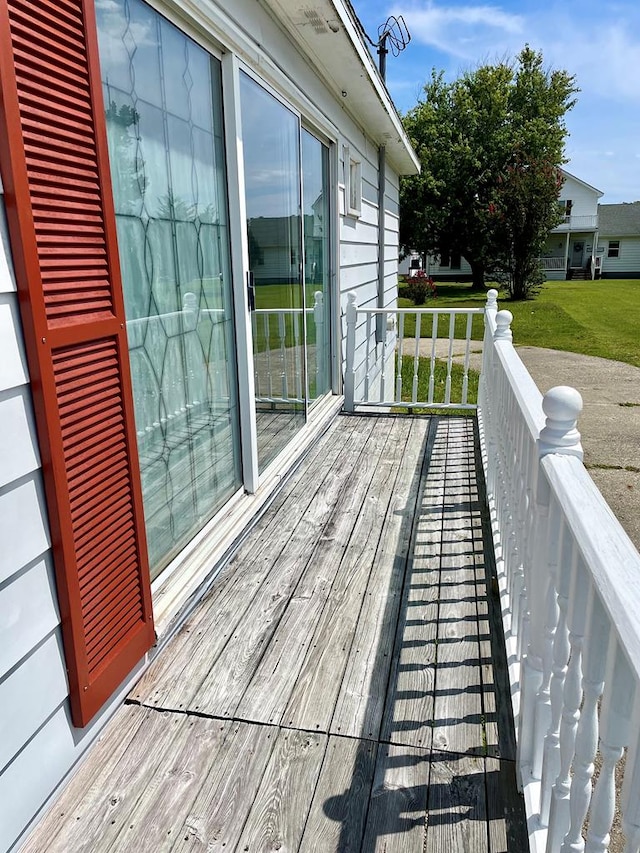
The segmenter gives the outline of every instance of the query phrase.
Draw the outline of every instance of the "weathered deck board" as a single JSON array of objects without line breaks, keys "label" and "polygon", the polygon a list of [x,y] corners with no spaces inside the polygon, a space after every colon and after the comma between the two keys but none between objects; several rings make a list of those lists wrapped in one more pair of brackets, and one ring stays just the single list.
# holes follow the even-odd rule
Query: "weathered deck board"
[{"label": "weathered deck board", "polygon": [[91,808],[91,797],[99,795],[113,771],[118,765],[139,728],[149,715],[150,711],[134,706],[124,706],[117,713],[112,722],[109,732],[101,737],[94,746],[89,760],[83,761],[53,808],[41,822],[37,834],[33,835],[22,848],[23,853],[36,853],[43,849],[40,845],[43,838],[50,844],[55,843],[57,834],[66,828],[70,813],[77,815],[81,809],[87,810]]},{"label": "weathered deck board", "polygon": [[229,731],[220,754],[210,764],[210,773],[202,779],[198,796],[186,814],[174,848],[175,853],[204,853],[218,853],[235,850],[277,739],[278,730],[270,727],[224,721]]},{"label": "weathered deck board", "polygon": [[328,731],[333,716],[337,698],[359,615],[363,596],[368,582],[379,541],[381,522],[391,497],[395,475],[406,440],[406,433],[391,430],[388,441],[381,445],[379,458],[372,457],[370,476],[363,479],[355,499],[342,502],[341,512],[348,525],[342,525],[345,534],[351,525],[350,535],[344,543],[344,553],[326,605],[321,615],[305,660],[282,720],[284,725],[310,730]]},{"label": "weathered deck board", "polygon": [[398,619],[393,660],[381,735],[382,740],[427,748],[431,747],[435,674],[438,604],[438,582],[444,494],[444,482],[448,426],[443,422],[437,426],[420,493],[420,500],[417,508],[403,596]]},{"label": "weathered deck board", "polygon": [[419,492],[422,455],[431,453],[430,442],[436,430],[428,431],[430,422],[415,418],[401,459],[390,502],[382,526],[382,531],[340,690],[331,726],[332,733],[378,739],[383,714],[393,650],[397,620],[411,538],[412,524]]},{"label": "weathered deck board", "polygon": [[330,850],[342,853],[353,853],[360,850],[371,792],[377,753],[377,745],[374,741],[330,736],[323,763],[299,850],[299,853],[313,853]]},{"label": "weathered deck board", "polygon": [[386,442],[388,431],[378,429],[367,444],[372,450],[367,454],[348,454],[330,477],[326,477],[308,507],[304,517],[292,532],[275,563],[267,581],[256,593],[245,614],[242,629],[235,632],[219,657],[193,695],[190,706],[199,711],[225,717],[233,715],[245,690],[299,583],[307,568],[315,571],[314,555],[316,547],[320,547],[323,537],[335,536],[334,529],[339,523],[339,516],[343,510],[342,495],[357,494],[358,489],[349,486],[352,473],[360,465],[373,467]]},{"label": "weathered deck board", "polygon": [[428,811],[425,853],[440,853],[444,851],[473,851],[477,853],[489,853],[485,772],[485,758],[478,756],[461,756],[447,752],[431,754],[428,793]]},{"label": "weathered deck board", "polygon": [[525,850],[526,829],[513,771],[513,731],[505,712],[509,700],[498,701],[502,646],[487,635],[495,613],[486,593],[492,555],[482,538],[484,524],[478,493],[473,423],[466,419],[385,416],[341,416],[292,474],[180,632],[161,653],[110,728],[25,849],[32,853],[115,853],[133,850],[259,853],[276,849],[306,853],[445,853],[459,849],[472,853]]},{"label": "weathered deck board", "polygon": [[447,460],[445,471],[444,505],[440,565],[440,578],[433,739],[434,748],[459,753],[472,752],[484,755],[485,743],[481,670],[477,663],[480,656],[474,543],[470,532],[471,510],[469,479],[473,458],[469,458],[467,436],[452,425],[449,430]]},{"label": "weathered deck board", "polygon": [[281,729],[268,765],[253,803],[237,847],[250,853],[270,853],[275,850],[298,850],[327,745],[327,735]]},{"label": "weathered deck board", "polygon": [[[377,500],[373,483],[381,472],[393,467],[393,463],[406,445],[410,425],[398,421],[393,423],[384,443],[379,446],[379,457],[374,452],[366,462],[373,463],[370,477],[359,476],[359,488],[348,491],[348,499],[336,502],[336,511],[313,550],[309,566],[317,565],[323,572],[320,589],[316,573],[306,571],[300,586],[296,591],[282,620],[237,710],[239,718],[279,723],[286,716],[285,709],[309,658],[313,658],[314,645],[318,647],[316,625],[320,626],[329,611],[329,621],[336,625],[335,600],[340,595],[344,600],[344,576],[348,561],[347,551],[363,519],[355,514],[361,502]],[[354,604],[359,604],[358,596],[349,596]],[[304,583],[310,573],[312,585]],[[301,728],[320,728],[319,725],[308,725]],[[360,553],[361,563],[365,562],[364,553]],[[379,467],[375,465],[385,456]],[[335,668],[335,659],[330,664]]]},{"label": "weathered deck board", "polygon": [[[236,629],[241,620],[252,628],[264,626],[265,619],[251,621],[247,612],[261,592],[268,597],[272,594],[273,584],[283,587],[283,579],[289,566],[291,578],[295,579],[295,566],[291,566],[291,551],[284,546],[300,541],[300,536],[294,539],[294,534],[300,526],[305,536],[306,516],[312,506],[324,505],[326,512],[331,510],[331,500],[324,497],[326,492],[333,494],[342,480],[340,476],[332,476],[337,468],[341,468],[345,477],[350,472],[349,465],[345,471],[341,463],[341,451],[349,457],[352,446],[358,448],[372,430],[371,425],[363,424],[361,435],[357,424],[344,445],[340,443],[328,457],[325,465],[312,471],[315,475],[310,484],[300,479],[284,505],[287,510],[260,522],[250,543],[242,547],[234,559],[234,566],[241,568],[237,581],[223,591],[218,608],[209,613],[210,617],[200,631],[200,641],[189,648],[188,655],[172,655],[173,665],[167,669],[153,691],[152,704],[159,707],[181,710],[191,706],[194,710],[206,709],[208,702],[192,701],[230,641],[235,637],[247,647],[248,642],[241,632],[236,634]],[[214,589],[211,598],[217,601],[217,594]]]},{"label": "weathered deck board", "polygon": [[[181,676],[177,667],[187,659],[197,666],[197,660],[203,652],[210,661],[214,649],[210,645],[212,634],[220,624],[232,629],[232,618],[239,615],[237,602],[249,602],[253,589],[263,580],[259,572],[248,569],[262,556],[261,565],[268,567],[267,541],[278,542],[271,534],[281,525],[280,510],[288,502],[288,515],[291,520],[304,512],[308,504],[294,499],[295,495],[310,496],[306,478],[326,477],[327,471],[345,449],[357,425],[355,420],[347,424],[339,437],[326,433],[310,448],[304,469],[294,471],[269,505],[259,522],[259,536],[254,536],[241,546],[217,579],[214,590],[191,616],[178,635],[172,639],[172,655],[159,655],[132,692],[132,698],[146,704],[159,706],[163,700],[160,692],[165,676],[173,680]],[[184,672],[184,680],[190,681],[197,677],[193,672]],[[181,652],[189,645],[189,654],[181,658]],[[227,635],[223,631],[219,636],[225,640]]]}]

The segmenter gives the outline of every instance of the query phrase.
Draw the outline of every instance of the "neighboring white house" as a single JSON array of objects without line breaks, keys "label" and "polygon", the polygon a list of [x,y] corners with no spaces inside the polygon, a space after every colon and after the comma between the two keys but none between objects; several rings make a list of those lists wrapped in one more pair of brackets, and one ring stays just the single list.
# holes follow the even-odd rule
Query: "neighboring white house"
[{"label": "neighboring white house", "polygon": [[[318,0],[309,9],[292,0],[218,2],[181,0],[66,0],[60,4],[2,0],[0,154],[2,172],[0,272],[0,851],[11,850],[105,723],[155,650],[206,585],[219,558],[340,404],[345,293],[354,290],[361,305],[394,307],[397,295],[399,175],[417,173],[417,161],[347,0]],[[357,344],[381,358],[386,330],[361,326]],[[248,234],[248,221],[261,224]]]},{"label": "neighboring white house", "polygon": [[603,250],[598,244],[598,199],[604,195],[601,191],[562,169],[564,180],[559,196],[559,203],[562,207],[564,219],[558,226],[551,231],[541,258],[541,265],[548,279],[583,278],[589,279],[599,274]]},{"label": "neighboring white house", "polygon": [[601,274],[603,278],[640,278],[640,202],[615,204],[602,204],[598,206],[600,240],[599,247],[602,259],[602,270]]},{"label": "neighboring white house", "polygon": [[[591,277],[598,267],[604,251],[601,246],[598,250],[598,200],[604,193],[562,169],[564,180],[558,199],[565,219],[551,231],[540,261],[548,279],[557,279]],[[424,268],[437,280],[471,281],[471,266],[462,255],[452,252],[439,257],[428,257]]]}]

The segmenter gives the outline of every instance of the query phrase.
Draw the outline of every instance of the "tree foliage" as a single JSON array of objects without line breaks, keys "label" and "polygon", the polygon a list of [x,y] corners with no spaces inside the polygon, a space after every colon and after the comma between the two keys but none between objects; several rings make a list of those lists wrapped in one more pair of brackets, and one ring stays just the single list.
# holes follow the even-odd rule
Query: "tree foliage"
[{"label": "tree foliage", "polygon": [[575,78],[566,72],[543,68],[543,56],[526,45],[515,61],[482,66],[449,83],[435,70],[424,88],[424,97],[404,118],[405,127],[422,164],[422,174],[402,179],[400,241],[405,251],[414,250],[439,256],[453,251],[464,256],[471,266],[474,286],[482,287],[487,274],[502,273],[514,298],[526,297],[538,281],[539,273],[536,262],[550,229],[559,222],[558,200],[566,134],[565,113],[574,106]]}]

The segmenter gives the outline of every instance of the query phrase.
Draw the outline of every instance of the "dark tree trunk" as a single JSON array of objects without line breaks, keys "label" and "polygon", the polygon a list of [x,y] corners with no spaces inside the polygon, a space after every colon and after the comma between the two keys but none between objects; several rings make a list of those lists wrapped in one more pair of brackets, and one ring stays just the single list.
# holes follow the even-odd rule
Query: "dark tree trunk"
[{"label": "dark tree trunk", "polygon": [[484,264],[478,262],[470,261],[470,263],[472,274],[472,284],[471,289],[474,291],[483,291],[485,288],[485,269]]}]

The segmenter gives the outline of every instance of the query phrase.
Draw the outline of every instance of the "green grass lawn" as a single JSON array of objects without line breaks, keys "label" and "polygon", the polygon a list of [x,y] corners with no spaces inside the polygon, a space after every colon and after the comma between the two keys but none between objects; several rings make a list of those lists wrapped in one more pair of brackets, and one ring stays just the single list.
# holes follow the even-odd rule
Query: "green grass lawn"
[{"label": "green grass lawn", "polygon": [[[510,310],[514,317],[512,328],[515,344],[544,347],[618,360],[640,367],[640,280],[605,280],[596,281],[551,281],[546,283],[536,298],[524,301],[511,301],[501,295],[498,307]],[[468,284],[437,282],[438,296],[426,303],[424,307],[481,307],[487,299],[483,294],[472,293]],[[474,318],[473,339],[480,340],[483,335],[481,318]],[[421,330],[421,337],[431,336],[431,329],[429,325]],[[400,307],[412,307],[410,300],[400,298]],[[456,336],[462,336],[462,325],[460,321],[456,326]],[[406,324],[405,337],[411,336],[411,323]],[[448,333],[441,322],[439,336]]]},{"label": "green grass lawn", "polygon": [[[443,403],[445,398],[447,367],[447,362],[436,358],[434,370],[434,402]],[[402,401],[412,401],[414,370],[414,358],[404,356],[402,363]],[[430,371],[430,358],[419,358],[417,400],[422,402],[428,399]],[[454,363],[452,366],[450,399],[453,404],[461,402],[464,373],[462,366]],[[479,375],[477,371],[469,369],[468,374],[467,403],[474,405],[477,401]],[[469,410],[455,410],[415,409],[400,407],[394,411],[403,412],[450,414],[469,414]]]}]

